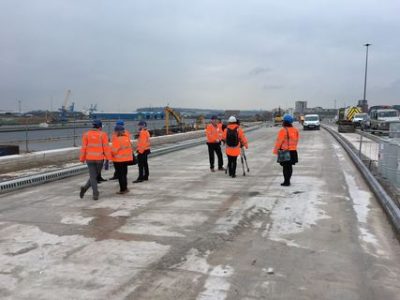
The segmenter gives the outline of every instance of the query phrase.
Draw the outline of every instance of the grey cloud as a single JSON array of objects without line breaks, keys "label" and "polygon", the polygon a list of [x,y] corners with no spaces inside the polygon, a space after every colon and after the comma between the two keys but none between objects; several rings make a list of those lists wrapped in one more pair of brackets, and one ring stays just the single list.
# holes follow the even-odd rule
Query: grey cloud
[{"label": "grey cloud", "polygon": [[[147,104],[164,105],[168,101],[175,106],[251,109],[255,107],[268,109],[275,107],[275,100],[284,103],[290,99],[307,99],[311,105],[332,106],[333,99],[349,102],[358,100],[362,92],[365,51],[362,43],[371,42],[368,87],[369,100],[373,105],[383,101],[400,101],[397,87],[383,89],[398,78],[400,41],[392,35],[400,30],[398,19],[399,1],[376,2],[372,0],[332,0],[329,5],[324,1],[310,2],[306,5],[296,0],[280,1],[264,0],[180,1],[147,0],[127,1],[88,0],[84,1],[62,0],[56,1],[48,0],[26,1],[4,0],[0,2],[0,35],[2,43],[0,50],[0,109],[15,109],[15,98],[23,99],[26,108],[47,107],[50,97],[54,96],[54,106],[60,105],[66,89],[71,89],[79,108],[96,102],[101,110],[112,110],[116,101],[128,111]],[[266,74],[273,83],[265,84]]]},{"label": "grey cloud", "polygon": [[271,70],[270,68],[262,67],[257,67],[253,69],[249,72],[250,77],[251,76],[257,76],[264,73],[268,73],[272,71]]}]

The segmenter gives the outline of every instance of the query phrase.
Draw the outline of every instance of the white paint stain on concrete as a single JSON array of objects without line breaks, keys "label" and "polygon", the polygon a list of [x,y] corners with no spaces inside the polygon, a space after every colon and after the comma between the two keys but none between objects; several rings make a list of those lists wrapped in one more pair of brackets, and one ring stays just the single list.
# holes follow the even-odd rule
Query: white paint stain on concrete
[{"label": "white paint stain on concrete", "polygon": [[330,218],[323,209],[324,202],[323,197],[325,193],[323,188],[325,183],[320,179],[314,177],[312,186],[309,183],[309,177],[297,175],[296,178],[296,186],[286,189],[287,195],[280,198],[276,203],[271,215],[272,221],[272,226],[266,229],[264,236],[268,236],[269,239],[281,242],[284,241],[290,246],[300,246],[292,239],[287,239],[285,236],[299,233],[312,226],[315,226],[319,220]]},{"label": "white paint stain on concrete", "polygon": [[169,250],[169,246],[162,245],[154,242],[147,242],[112,240],[96,241],[92,238],[88,238],[77,235],[65,236],[59,236],[43,232],[37,227],[17,224],[0,229],[0,258],[1,262],[0,269],[0,288],[3,292],[12,294],[13,299],[54,299],[55,295],[60,299],[98,299],[111,298],[120,285],[122,285],[152,263],[160,259]]},{"label": "white paint stain on concrete", "polygon": [[205,290],[201,292],[197,298],[199,300],[222,300],[226,299],[229,290],[231,285],[227,279],[232,276],[234,272],[233,268],[229,266],[222,266],[220,265],[213,268],[208,277],[205,283],[204,288]]},{"label": "white paint stain on concrete", "polygon": [[61,223],[65,224],[82,225],[87,225],[95,218],[91,217],[85,217],[83,216],[79,213],[74,213],[64,217],[61,219]]}]

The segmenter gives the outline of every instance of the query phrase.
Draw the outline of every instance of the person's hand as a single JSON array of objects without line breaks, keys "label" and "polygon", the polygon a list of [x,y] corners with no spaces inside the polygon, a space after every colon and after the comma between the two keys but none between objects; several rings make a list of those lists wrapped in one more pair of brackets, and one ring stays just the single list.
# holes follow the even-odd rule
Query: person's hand
[{"label": "person's hand", "polygon": [[220,142],[218,138],[216,141],[216,143],[219,143]]}]

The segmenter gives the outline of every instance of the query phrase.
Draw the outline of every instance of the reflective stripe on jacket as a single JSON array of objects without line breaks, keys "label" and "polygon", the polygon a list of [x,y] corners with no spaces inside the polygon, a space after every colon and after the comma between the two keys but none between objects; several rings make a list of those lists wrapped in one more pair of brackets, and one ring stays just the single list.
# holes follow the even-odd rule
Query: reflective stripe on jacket
[{"label": "reflective stripe on jacket", "polygon": [[98,160],[111,159],[110,147],[109,147],[107,134],[97,129],[91,129],[83,134],[82,139],[82,144],[80,152],[80,161],[83,162],[87,160]]},{"label": "reflective stripe on jacket", "polygon": [[221,138],[220,130],[218,126],[214,126],[213,124],[208,124],[205,131],[207,140],[207,143],[218,143]]},{"label": "reflective stripe on jacket", "polygon": [[113,137],[112,145],[111,149],[112,159],[115,162],[121,162],[132,161],[133,153],[133,151],[130,139],[128,135],[124,134],[125,135],[117,136]]},{"label": "reflective stripe on jacket", "polygon": [[[273,152],[275,154],[277,154],[279,149],[284,150],[297,150],[297,147],[299,139],[299,132],[297,128],[293,127],[282,127],[278,133]],[[289,144],[288,141],[288,134],[289,136]]]},{"label": "reflective stripe on jacket", "polygon": [[227,135],[227,129],[235,130],[237,129],[239,141],[240,141],[238,145],[235,147],[230,147],[226,144],[226,154],[229,156],[239,156],[241,152],[241,146],[243,146],[248,149],[248,142],[246,137],[242,129],[236,124],[229,124],[225,130],[224,129],[222,140],[226,141]]},{"label": "reflective stripe on jacket", "polygon": [[145,151],[150,149],[150,135],[147,129],[141,129],[137,141],[137,151],[138,153],[143,154]]}]

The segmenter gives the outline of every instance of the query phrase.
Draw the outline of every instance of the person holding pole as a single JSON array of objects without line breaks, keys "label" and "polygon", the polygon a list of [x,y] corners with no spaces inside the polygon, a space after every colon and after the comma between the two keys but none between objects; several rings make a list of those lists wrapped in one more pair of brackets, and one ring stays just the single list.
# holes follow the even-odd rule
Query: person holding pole
[{"label": "person holding pole", "polygon": [[231,116],[228,120],[228,125],[224,131],[222,139],[226,144],[226,152],[228,159],[228,168],[229,176],[235,179],[236,175],[237,157],[241,154],[241,147],[248,149],[248,142],[246,137],[243,131],[239,126],[235,117]]}]

